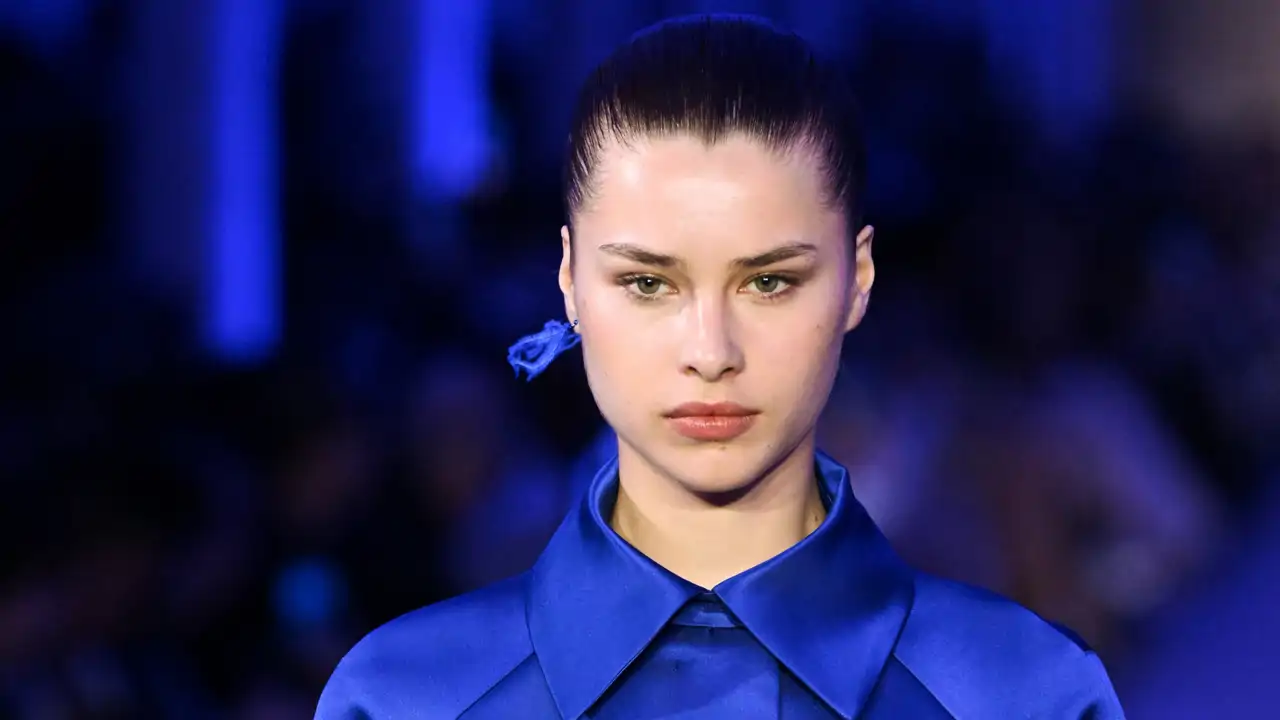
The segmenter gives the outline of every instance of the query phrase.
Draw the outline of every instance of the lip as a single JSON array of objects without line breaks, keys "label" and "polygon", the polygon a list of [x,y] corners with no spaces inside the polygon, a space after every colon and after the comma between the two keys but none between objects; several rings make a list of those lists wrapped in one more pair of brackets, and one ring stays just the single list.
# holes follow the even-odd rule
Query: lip
[{"label": "lip", "polygon": [[748,431],[754,423],[759,412],[734,403],[685,403],[664,414],[677,434],[692,440],[708,442],[724,442],[740,436]]},{"label": "lip", "polygon": [[756,415],[759,411],[730,402],[713,403],[689,402],[680,405],[665,414],[666,417],[673,419],[687,418],[736,417],[746,417]]}]

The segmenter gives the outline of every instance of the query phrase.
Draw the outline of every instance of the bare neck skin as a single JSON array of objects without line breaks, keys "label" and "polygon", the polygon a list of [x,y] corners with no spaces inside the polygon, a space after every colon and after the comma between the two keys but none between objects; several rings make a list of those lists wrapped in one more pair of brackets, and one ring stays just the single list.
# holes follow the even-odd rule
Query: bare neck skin
[{"label": "bare neck skin", "polygon": [[701,587],[708,589],[785,551],[819,527],[827,514],[814,476],[814,443],[812,436],[795,449],[776,468],[731,498],[699,497],[649,465],[633,451],[623,446],[619,454],[620,485],[609,525],[633,547],[674,574]]}]

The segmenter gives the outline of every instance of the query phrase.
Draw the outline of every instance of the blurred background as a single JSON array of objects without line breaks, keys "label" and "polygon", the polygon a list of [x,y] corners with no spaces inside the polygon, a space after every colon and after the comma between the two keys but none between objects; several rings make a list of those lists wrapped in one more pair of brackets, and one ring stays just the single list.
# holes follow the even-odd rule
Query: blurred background
[{"label": "blurred background", "polygon": [[1280,4],[1272,0],[852,0],[701,2],[691,0],[0,0],[0,718],[32,719],[309,718],[327,674],[355,640],[396,615],[526,568],[610,447],[574,355],[526,385],[505,364],[506,345],[563,312],[554,278],[559,259],[558,165],[575,88],[588,69],[634,30],[669,14],[720,9],[768,14],[843,60],[865,106],[879,277],[867,322],[847,342],[846,367],[822,427],[824,446],[854,470],[859,495],[904,555],[924,569],[1000,591],[1075,629],[1103,654],[1132,718],[1271,718],[1280,636],[1280,244]]}]

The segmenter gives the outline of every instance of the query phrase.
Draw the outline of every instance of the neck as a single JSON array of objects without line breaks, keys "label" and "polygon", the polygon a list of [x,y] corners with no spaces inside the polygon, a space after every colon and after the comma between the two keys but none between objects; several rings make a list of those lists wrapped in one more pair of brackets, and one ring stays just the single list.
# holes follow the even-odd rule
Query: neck
[{"label": "neck", "polygon": [[772,558],[800,541],[820,525],[826,513],[814,474],[814,445],[810,437],[774,468],[727,501],[699,495],[651,466],[631,451],[620,451],[618,496],[609,522],[615,531],[640,552],[673,573],[704,588],[713,588],[724,580]]}]

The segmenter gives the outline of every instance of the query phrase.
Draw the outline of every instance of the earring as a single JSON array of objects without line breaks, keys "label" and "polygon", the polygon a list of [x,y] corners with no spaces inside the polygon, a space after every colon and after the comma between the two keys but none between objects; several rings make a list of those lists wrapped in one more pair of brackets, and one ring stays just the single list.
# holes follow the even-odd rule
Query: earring
[{"label": "earring", "polygon": [[522,369],[525,373],[527,382],[542,373],[558,355],[578,344],[581,340],[581,336],[573,330],[579,325],[576,319],[571,323],[554,320],[548,321],[540,332],[523,337],[509,348],[507,359],[518,377]]}]

